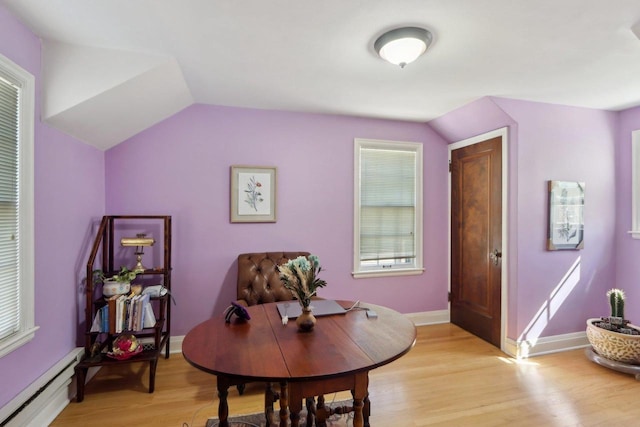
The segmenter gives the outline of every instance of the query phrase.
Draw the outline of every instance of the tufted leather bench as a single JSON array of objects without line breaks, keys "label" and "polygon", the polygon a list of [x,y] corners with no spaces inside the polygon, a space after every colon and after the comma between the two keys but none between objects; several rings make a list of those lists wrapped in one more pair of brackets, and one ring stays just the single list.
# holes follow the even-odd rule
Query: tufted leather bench
[{"label": "tufted leather bench", "polygon": [[288,260],[297,258],[299,256],[308,256],[310,252],[261,252],[259,253],[247,253],[238,255],[237,299],[239,303],[248,306],[272,302],[292,300],[293,296],[291,292],[285,288],[280,278],[276,267],[287,262]]}]

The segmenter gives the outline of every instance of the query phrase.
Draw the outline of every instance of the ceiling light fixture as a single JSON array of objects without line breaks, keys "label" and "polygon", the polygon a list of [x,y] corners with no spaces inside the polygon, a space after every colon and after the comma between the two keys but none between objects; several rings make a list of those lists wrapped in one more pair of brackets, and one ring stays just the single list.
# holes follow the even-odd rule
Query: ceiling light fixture
[{"label": "ceiling light fixture", "polygon": [[432,41],[432,36],[431,32],[425,29],[417,27],[402,27],[387,32],[381,35],[374,43],[374,47],[379,56],[392,64],[399,65],[402,69],[408,64],[414,61],[427,50]]}]

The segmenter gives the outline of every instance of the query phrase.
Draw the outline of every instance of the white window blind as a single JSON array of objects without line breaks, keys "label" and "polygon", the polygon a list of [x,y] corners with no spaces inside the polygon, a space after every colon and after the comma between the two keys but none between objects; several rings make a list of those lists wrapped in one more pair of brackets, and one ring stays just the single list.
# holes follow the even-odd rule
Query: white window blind
[{"label": "white window blind", "polygon": [[422,237],[422,145],[415,143],[397,143],[382,141],[356,140],[356,215],[355,222],[357,226],[354,238],[356,249],[354,272],[356,278],[358,273],[387,272],[394,275],[400,270],[421,269]]},{"label": "white window blind", "polygon": [[634,239],[640,239],[640,130],[636,130],[632,132],[632,228],[629,232]]},{"label": "white window blind", "polygon": [[19,249],[18,220],[19,215],[18,192],[18,137],[19,87],[0,77],[0,340],[20,331],[19,279],[18,272],[19,261],[18,257]]},{"label": "white window blind", "polygon": [[34,252],[33,149],[34,119],[34,77],[5,57],[0,54],[0,358],[32,339],[37,328],[34,323]]}]

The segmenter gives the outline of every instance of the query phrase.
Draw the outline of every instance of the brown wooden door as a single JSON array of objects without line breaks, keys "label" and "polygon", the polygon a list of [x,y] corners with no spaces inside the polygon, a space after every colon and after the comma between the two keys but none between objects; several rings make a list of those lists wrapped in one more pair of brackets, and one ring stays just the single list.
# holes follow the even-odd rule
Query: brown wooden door
[{"label": "brown wooden door", "polygon": [[496,137],[476,144],[452,150],[451,161],[451,322],[499,347],[501,339],[501,306],[502,196],[502,137]]}]

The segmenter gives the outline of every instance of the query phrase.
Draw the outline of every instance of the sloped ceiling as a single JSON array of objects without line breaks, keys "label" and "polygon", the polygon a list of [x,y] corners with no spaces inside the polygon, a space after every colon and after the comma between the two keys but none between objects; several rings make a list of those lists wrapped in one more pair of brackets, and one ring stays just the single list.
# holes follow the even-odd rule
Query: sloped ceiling
[{"label": "sloped ceiling", "polygon": [[43,75],[44,87],[42,115],[45,121],[75,137],[102,149],[107,149],[181,110],[192,103],[193,99],[176,60],[172,58],[138,54],[107,49],[84,47],[45,41],[43,49]]},{"label": "sloped ceiling", "polygon": [[[619,111],[640,104],[640,0],[393,0],[215,0],[91,0],[0,0],[44,42],[45,120],[97,147],[107,148],[193,103],[364,116],[426,122],[483,96],[495,96]],[[434,32],[434,43],[423,57],[403,69],[380,60],[373,49],[374,40],[386,30],[405,25],[422,26]]]}]

